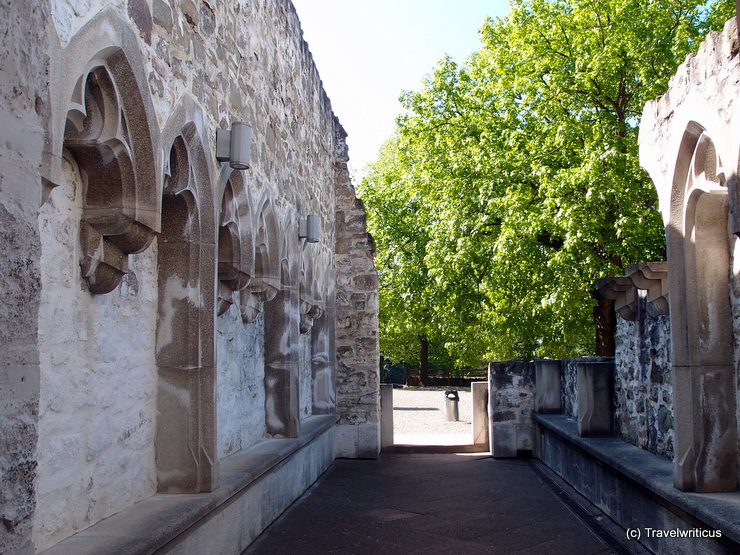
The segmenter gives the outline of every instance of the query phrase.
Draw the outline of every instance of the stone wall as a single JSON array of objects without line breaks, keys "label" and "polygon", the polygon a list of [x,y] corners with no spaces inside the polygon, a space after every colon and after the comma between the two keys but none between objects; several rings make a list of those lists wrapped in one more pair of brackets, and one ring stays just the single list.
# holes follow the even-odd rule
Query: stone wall
[{"label": "stone wall", "polygon": [[532,452],[534,448],[534,423],[533,418],[535,394],[535,362],[515,360],[502,362],[490,362],[488,369],[489,395],[488,402],[490,447],[493,457],[514,457],[521,452]]},{"label": "stone wall", "polygon": [[154,354],[157,310],[156,281],[157,256],[154,248],[130,257],[128,272],[117,290],[107,295],[92,295],[80,287],[77,252],[83,183],[65,162],[65,180],[52,190],[39,212],[39,226],[42,245],[40,271],[43,286],[38,324],[41,377],[39,411],[37,502],[35,536],[60,540],[68,534],[69,526],[82,529],[125,506],[153,494],[157,490],[153,440],[156,432],[156,364]]},{"label": "stone wall", "polygon": [[615,428],[620,438],[632,444],[669,459],[673,459],[673,408],[670,354],[670,322],[668,317],[657,312],[645,297],[638,297],[638,315],[634,321],[628,321],[617,315],[615,370]]},{"label": "stone wall", "polygon": [[563,399],[562,405],[564,414],[572,418],[577,418],[578,414],[577,381],[577,369],[576,364],[579,359],[564,359],[562,363],[561,387]]},{"label": "stone wall", "polygon": [[[60,0],[49,7],[2,4],[4,65],[0,68],[1,116],[6,135],[1,150],[0,212],[3,267],[11,271],[3,292],[0,390],[1,552],[31,545],[41,550],[157,492],[194,494],[218,490],[219,462],[268,439],[297,438],[314,415],[338,413],[341,425],[324,439],[343,456],[376,456],[379,448],[378,409],[377,279],[362,209],[348,176],[345,134],[332,112],[291,3],[286,0],[238,0],[234,2],[114,0]],[[215,158],[216,131],[232,129],[240,121],[252,128],[250,168],[243,170]],[[310,213],[320,218],[318,243],[299,236],[300,224]]]},{"label": "stone wall", "polygon": [[29,548],[35,500],[33,484],[36,473],[35,445],[37,436],[39,365],[36,328],[41,292],[39,262],[41,247],[35,213],[41,201],[42,184],[40,174],[49,106],[48,71],[48,40],[44,33],[29,32],[29,29],[44,29],[48,17],[49,3],[16,2],[4,0],[0,3],[0,49],[3,53],[3,61],[0,65],[0,125],[2,129],[2,146],[0,150],[0,264],[3,285],[0,289],[0,449],[0,551],[11,552]]},{"label": "stone wall", "polygon": [[337,238],[336,254],[337,276],[336,308],[337,334],[337,409],[340,419],[337,435],[337,454],[341,457],[376,457],[379,452],[380,422],[379,415],[379,340],[377,331],[378,305],[378,280],[373,261],[375,246],[372,238],[366,231],[364,207],[361,200],[356,198],[346,165],[347,153],[344,149],[339,152],[335,185],[337,204],[336,222]]},{"label": "stone wall", "polygon": [[219,372],[217,385],[218,457],[222,458],[253,445],[265,437],[265,392],[262,384],[264,379],[264,318],[261,313],[251,324],[243,325],[237,306],[232,306],[217,321],[217,350],[219,354]]}]

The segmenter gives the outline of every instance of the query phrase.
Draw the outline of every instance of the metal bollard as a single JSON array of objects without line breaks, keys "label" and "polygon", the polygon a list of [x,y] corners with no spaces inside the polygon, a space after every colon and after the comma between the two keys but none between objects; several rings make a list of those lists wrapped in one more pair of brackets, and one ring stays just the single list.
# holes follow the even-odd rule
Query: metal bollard
[{"label": "metal bollard", "polygon": [[449,422],[455,421],[459,421],[459,398],[457,390],[445,390],[446,406],[446,420]]}]

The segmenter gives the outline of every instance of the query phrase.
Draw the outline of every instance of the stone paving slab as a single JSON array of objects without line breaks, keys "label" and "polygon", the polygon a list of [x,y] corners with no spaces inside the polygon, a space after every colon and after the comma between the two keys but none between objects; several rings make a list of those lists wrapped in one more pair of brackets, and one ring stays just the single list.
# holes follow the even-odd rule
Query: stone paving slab
[{"label": "stone paving slab", "polygon": [[494,459],[483,453],[437,454],[382,454],[378,460],[337,460],[315,485],[254,542],[245,554],[339,553],[344,554],[403,553],[493,553],[582,554],[607,553],[611,550],[539,479],[530,462],[518,459]]}]

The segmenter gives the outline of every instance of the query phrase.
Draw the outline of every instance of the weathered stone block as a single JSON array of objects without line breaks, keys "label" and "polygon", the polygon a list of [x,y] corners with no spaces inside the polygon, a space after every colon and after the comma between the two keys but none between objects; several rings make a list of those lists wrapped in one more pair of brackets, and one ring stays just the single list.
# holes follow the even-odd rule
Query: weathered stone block
[{"label": "weathered stone block", "polygon": [[473,444],[485,446],[487,449],[489,445],[489,431],[488,404],[489,386],[488,382],[471,382],[472,404],[472,420]]},{"label": "weathered stone block", "polygon": [[535,361],[536,369],[536,379],[534,407],[535,412],[542,413],[560,413],[562,409],[561,363],[561,360],[546,360],[542,359]]},{"label": "weathered stone block", "polygon": [[171,30],[173,24],[172,11],[168,3],[163,0],[153,0],[152,5],[152,12],[153,22],[167,31]]},{"label": "weathered stone block", "polygon": [[498,458],[511,458],[517,456],[517,426],[515,422],[494,422],[490,428],[490,447],[492,456]]},{"label": "weathered stone block", "polygon": [[579,413],[578,418],[578,430],[580,435],[585,437],[592,436],[611,435],[613,427],[613,386],[614,366],[613,362],[577,362],[577,389]]}]

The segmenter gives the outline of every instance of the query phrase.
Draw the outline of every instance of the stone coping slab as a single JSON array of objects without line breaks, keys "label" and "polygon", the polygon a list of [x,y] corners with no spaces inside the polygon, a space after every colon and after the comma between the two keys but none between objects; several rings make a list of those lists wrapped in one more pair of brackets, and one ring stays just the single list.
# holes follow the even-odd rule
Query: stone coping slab
[{"label": "stone coping slab", "polygon": [[619,439],[610,437],[592,438],[580,437],[577,432],[577,422],[565,415],[543,414],[533,414],[537,423],[577,446],[632,481],[638,484],[658,497],[663,501],[703,522],[710,528],[721,530],[722,534],[740,544],[740,492],[718,493],[697,493],[680,491],[672,485],[673,463]]},{"label": "stone coping slab", "polygon": [[219,486],[214,492],[195,494],[157,494],[109,517],[51,547],[42,553],[52,555],[75,555],[99,553],[134,554],[152,553],[164,547],[214,512],[227,504],[260,478],[334,426],[337,421],[336,415],[312,416],[301,422],[300,436],[296,438],[264,440],[221,461]]}]

